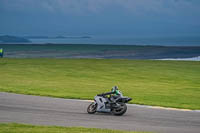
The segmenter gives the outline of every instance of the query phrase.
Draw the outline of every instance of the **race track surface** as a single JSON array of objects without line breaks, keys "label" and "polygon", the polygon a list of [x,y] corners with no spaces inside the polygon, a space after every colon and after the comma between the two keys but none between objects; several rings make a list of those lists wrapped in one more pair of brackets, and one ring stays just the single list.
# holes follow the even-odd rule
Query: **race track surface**
[{"label": "race track surface", "polygon": [[17,94],[7,93],[0,92],[0,122],[3,123],[12,122],[32,124],[39,125],[47,125],[70,126],[79,126],[100,128],[117,129],[121,130],[142,131],[147,131],[165,133],[200,133],[200,112],[196,111],[187,111],[169,110],[153,108],[147,108],[142,106],[128,105],[128,110],[125,115],[121,116],[114,116],[110,114],[98,113],[93,115],[87,114],[86,108],[90,103],[89,101],[75,100],[71,100],[58,98],[54,98],[35,96]]}]

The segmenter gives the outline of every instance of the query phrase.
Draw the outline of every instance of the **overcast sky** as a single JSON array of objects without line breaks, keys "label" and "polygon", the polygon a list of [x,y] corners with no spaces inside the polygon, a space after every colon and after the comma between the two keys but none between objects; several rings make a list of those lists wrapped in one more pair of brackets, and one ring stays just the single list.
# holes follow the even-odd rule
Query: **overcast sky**
[{"label": "overcast sky", "polygon": [[0,0],[0,34],[21,35],[95,35],[118,36],[200,36],[200,0]]}]

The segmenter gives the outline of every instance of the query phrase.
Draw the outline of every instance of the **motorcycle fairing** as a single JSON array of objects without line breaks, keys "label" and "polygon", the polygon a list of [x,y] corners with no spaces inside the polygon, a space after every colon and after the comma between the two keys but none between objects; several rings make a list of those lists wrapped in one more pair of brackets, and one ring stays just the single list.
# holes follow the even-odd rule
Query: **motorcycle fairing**
[{"label": "motorcycle fairing", "polygon": [[97,96],[95,96],[95,101],[97,104],[97,112],[109,112],[112,110],[110,108],[106,108],[107,99],[103,97]]}]

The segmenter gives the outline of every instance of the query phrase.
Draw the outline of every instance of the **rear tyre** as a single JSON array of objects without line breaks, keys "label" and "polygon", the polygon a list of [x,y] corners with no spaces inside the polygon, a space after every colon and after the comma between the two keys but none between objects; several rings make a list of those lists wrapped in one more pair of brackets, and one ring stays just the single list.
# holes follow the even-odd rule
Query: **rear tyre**
[{"label": "rear tyre", "polygon": [[89,114],[94,114],[95,113],[97,108],[97,104],[93,102],[94,103],[92,103],[88,106],[87,111]]},{"label": "rear tyre", "polygon": [[112,111],[113,114],[119,116],[123,115],[127,110],[127,105],[124,103],[117,103],[121,105],[120,106],[119,108],[114,108]]}]

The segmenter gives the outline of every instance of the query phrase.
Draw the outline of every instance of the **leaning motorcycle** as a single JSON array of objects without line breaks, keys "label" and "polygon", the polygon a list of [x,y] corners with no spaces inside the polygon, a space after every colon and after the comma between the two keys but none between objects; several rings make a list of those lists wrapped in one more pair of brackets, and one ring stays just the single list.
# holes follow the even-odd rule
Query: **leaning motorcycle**
[{"label": "leaning motorcycle", "polygon": [[119,91],[120,92],[119,96],[116,97],[112,95],[106,96],[105,96],[102,94],[96,95],[94,98],[94,102],[93,102],[88,106],[87,111],[89,114],[93,114],[97,112],[107,113],[111,113],[115,115],[122,115],[127,111],[127,107],[126,103],[127,103],[132,100],[132,99],[128,97],[124,97],[122,93]]}]

